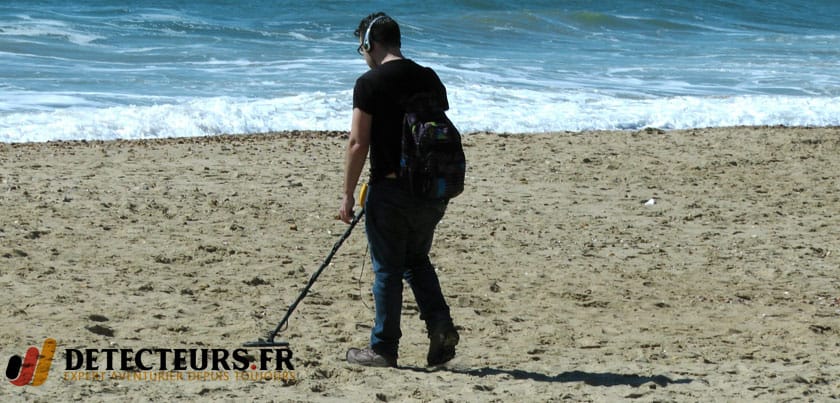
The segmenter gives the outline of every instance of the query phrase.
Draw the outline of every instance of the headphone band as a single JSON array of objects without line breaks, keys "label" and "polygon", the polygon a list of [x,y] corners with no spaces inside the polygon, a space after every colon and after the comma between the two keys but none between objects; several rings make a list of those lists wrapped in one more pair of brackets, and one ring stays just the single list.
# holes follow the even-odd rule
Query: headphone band
[{"label": "headphone band", "polygon": [[371,48],[370,39],[370,33],[373,26],[378,20],[383,19],[386,17],[384,16],[378,16],[371,21],[367,28],[363,41],[363,49],[367,52],[369,52]]}]

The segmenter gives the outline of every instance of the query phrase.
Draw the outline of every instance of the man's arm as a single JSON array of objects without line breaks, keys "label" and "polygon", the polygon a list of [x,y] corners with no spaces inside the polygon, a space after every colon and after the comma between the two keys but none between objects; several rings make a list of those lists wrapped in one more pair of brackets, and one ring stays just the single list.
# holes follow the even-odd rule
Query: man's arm
[{"label": "man's arm", "polygon": [[339,213],[341,220],[349,224],[353,217],[353,209],[355,202],[355,190],[367,157],[369,151],[372,121],[372,115],[358,108],[354,108],[352,117],[351,130],[345,156],[343,195],[342,201]]}]

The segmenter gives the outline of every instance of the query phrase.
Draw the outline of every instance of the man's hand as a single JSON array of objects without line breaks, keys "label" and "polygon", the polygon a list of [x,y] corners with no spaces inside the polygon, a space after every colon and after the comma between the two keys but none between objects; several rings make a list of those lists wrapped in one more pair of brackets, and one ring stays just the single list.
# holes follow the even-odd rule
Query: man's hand
[{"label": "man's hand", "polygon": [[350,224],[354,216],[354,212],[355,198],[351,195],[345,195],[342,200],[339,212],[339,217],[345,224]]}]

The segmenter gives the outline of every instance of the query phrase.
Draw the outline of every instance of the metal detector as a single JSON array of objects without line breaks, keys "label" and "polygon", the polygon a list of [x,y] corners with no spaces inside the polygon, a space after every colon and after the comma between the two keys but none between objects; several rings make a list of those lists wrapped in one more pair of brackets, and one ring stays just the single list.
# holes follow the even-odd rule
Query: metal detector
[{"label": "metal detector", "polygon": [[367,188],[367,184],[363,184],[360,191],[359,202],[362,207],[358,213],[354,216],[347,229],[335,244],[331,251],[317,271],[314,272],[306,285],[295,301],[290,305],[285,315],[273,331],[269,334],[267,339],[262,339],[242,344],[246,347],[282,347],[289,346],[289,343],[285,341],[274,341],[277,334],[285,330],[288,326],[288,321],[291,315],[298,305],[305,297],[312,286],[320,275],[326,268],[342,244],[350,235],[352,231],[364,214],[364,203],[366,198]]}]

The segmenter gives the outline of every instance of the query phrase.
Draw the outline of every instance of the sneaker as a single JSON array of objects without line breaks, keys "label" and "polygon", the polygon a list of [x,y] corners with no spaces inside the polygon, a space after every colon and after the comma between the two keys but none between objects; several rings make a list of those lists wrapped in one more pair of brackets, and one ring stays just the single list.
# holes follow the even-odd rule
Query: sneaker
[{"label": "sneaker", "polygon": [[451,360],[455,355],[455,347],[459,341],[459,336],[454,326],[451,322],[446,322],[435,326],[429,330],[430,345],[427,360],[428,366],[437,366],[445,363]]},{"label": "sneaker", "polygon": [[369,348],[362,349],[352,348],[346,352],[346,359],[348,363],[365,366],[374,367],[397,367],[397,361],[395,357],[387,357],[379,354]]}]

